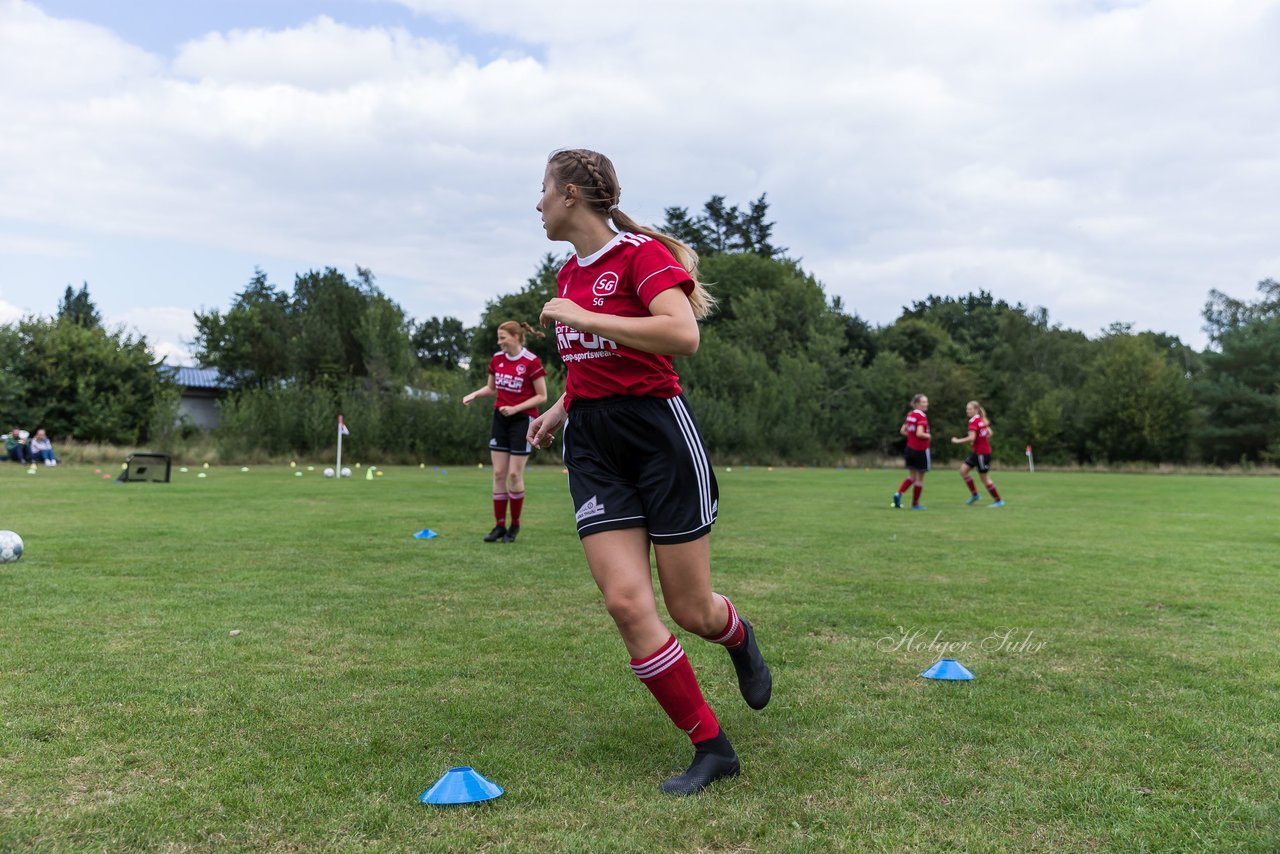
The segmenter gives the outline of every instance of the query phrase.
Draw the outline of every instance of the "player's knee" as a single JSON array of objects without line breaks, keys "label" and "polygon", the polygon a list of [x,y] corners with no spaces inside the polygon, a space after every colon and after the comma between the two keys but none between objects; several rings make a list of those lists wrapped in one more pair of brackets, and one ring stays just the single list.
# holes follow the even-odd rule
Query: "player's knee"
[{"label": "player's knee", "polygon": [[688,600],[677,602],[670,601],[666,602],[668,612],[673,620],[685,631],[705,636],[720,627],[713,626],[713,597],[705,600]]},{"label": "player's knee", "polygon": [[636,595],[620,593],[605,596],[605,605],[608,612],[620,630],[625,634],[628,629],[641,625],[644,621],[650,617],[652,608],[644,598]]}]

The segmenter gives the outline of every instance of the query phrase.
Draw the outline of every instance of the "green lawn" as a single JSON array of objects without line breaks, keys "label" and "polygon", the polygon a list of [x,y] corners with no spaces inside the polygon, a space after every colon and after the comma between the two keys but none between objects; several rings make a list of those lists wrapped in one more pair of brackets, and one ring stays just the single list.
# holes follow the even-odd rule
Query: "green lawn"
[{"label": "green lawn", "polygon": [[[114,484],[81,465],[37,471],[0,465],[1,525],[24,535],[26,556],[0,570],[0,850],[374,849],[539,851],[1126,850],[1275,851],[1280,845],[1280,479],[996,472],[1008,508],[963,507],[965,492],[954,470],[930,474],[922,514],[888,508],[900,471],[719,469],[722,519],[713,534],[714,581],[754,623],[776,678],[772,705],[757,713],[742,704],[724,650],[682,635],[709,698],[743,759],[743,775],[690,800],[661,796],[658,781],[687,764],[690,748],[635,679],[582,559],[560,468],[531,470],[523,534],[515,546],[480,542],[491,525],[488,469],[391,468],[380,479],[337,482],[279,467],[177,474],[172,485]],[[425,807],[415,799],[447,769],[469,764],[507,789],[503,798],[469,807]],[[918,677],[945,648],[978,676],[974,682],[935,682]],[[411,538],[423,526],[442,533],[434,541]]]}]

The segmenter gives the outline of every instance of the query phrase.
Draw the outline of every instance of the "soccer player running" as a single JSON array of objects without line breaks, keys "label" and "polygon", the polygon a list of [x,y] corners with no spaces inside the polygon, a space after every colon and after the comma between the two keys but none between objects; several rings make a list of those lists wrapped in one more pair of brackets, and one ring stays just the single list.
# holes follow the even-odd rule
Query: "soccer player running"
[{"label": "soccer player running", "polygon": [[[480,397],[495,396],[495,402],[489,445],[493,470],[493,504],[496,526],[483,538],[485,542],[513,543],[519,534],[521,515],[525,496],[524,471],[533,448],[528,439],[529,425],[547,399],[545,372],[539,358],[524,348],[525,332],[542,337],[546,335],[528,324],[511,320],[500,324],[497,333],[498,352],[490,359],[487,385],[464,396],[462,403],[467,406]],[[511,518],[507,524],[508,506]]]},{"label": "soccer player running", "polygon": [[952,444],[971,444],[972,452],[961,465],[960,474],[971,495],[965,503],[969,505],[977,503],[981,500],[973,480],[969,474],[971,470],[977,469],[985,487],[993,499],[992,508],[1006,506],[989,475],[991,460],[990,437],[992,433],[986,412],[978,401],[972,400],[966,404],[966,413],[968,417],[967,436],[951,438]]},{"label": "soccer player running", "polygon": [[682,393],[671,357],[693,355],[700,341],[699,323],[715,302],[696,279],[697,254],[674,238],[643,227],[619,210],[620,186],[612,162],[601,153],[573,148],[552,153],[546,168],[539,210],[548,239],[571,242],[576,252],[557,274],[558,294],[544,305],[541,320],[554,324],[558,347],[567,367],[566,393],[531,425],[529,436],[534,447],[545,446],[564,424],[564,456],[579,534],[589,567],[631,658],[630,667],[677,727],[687,734],[696,751],[687,770],[662,782],[662,792],[692,795],[714,781],[740,773],[739,759],[708,704],[681,645],[658,614],[650,566],[650,547],[656,559],[659,582],[667,612],[680,627],[729,650],[741,693],[750,708],[762,709],[770,699],[773,680],[756,643],[753,628],[711,584],[709,534],[718,510],[718,487],[697,426]]},{"label": "soccer player running", "polygon": [[905,465],[909,473],[893,496],[892,507],[901,509],[903,496],[909,486],[912,490],[911,510],[927,510],[920,502],[925,474],[930,470],[930,435],[927,414],[929,402],[925,394],[917,394],[912,399],[911,404],[913,408],[908,414],[899,432],[908,439],[905,454]]}]

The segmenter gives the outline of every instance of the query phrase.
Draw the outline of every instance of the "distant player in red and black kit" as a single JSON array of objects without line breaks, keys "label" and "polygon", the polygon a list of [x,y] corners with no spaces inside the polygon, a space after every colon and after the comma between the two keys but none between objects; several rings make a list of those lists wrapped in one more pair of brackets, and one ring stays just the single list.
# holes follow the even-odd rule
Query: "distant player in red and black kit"
[{"label": "distant player in red and black kit", "polygon": [[663,782],[662,791],[686,796],[739,771],[739,759],[707,703],[682,646],[658,614],[650,568],[651,545],[666,609],[678,626],[728,649],[744,699],[751,708],[763,708],[771,696],[772,678],[759,650],[752,625],[740,616],[727,598],[711,590],[709,533],[718,511],[717,484],[701,438],[674,371],[671,355],[693,355],[701,339],[697,320],[709,312],[713,301],[696,279],[697,256],[679,241],[641,226],[619,210],[620,186],[611,161],[597,152],[578,149],[553,152],[545,172],[539,209],[548,239],[571,242],[576,252],[558,273],[558,296],[544,304],[542,322],[555,324],[558,347],[568,369],[565,395],[531,425],[530,440],[541,447],[565,424],[564,453],[578,529],[589,567],[631,658],[631,670],[696,747],[688,770]]},{"label": "distant player in red and black kit", "polygon": [[901,508],[903,496],[909,486],[912,490],[911,510],[923,510],[927,509],[919,503],[925,474],[930,470],[930,435],[927,414],[929,402],[925,394],[916,394],[912,400],[912,408],[900,429],[900,434],[907,438],[907,445],[905,453],[905,465],[910,473],[893,495],[892,504],[893,508]]},{"label": "distant player in red and black kit", "polygon": [[971,505],[981,501],[969,472],[976,468],[986,488],[993,499],[993,508],[1006,506],[989,475],[991,460],[990,437],[992,433],[986,412],[978,401],[972,400],[965,405],[968,418],[967,436],[951,438],[952,444],[971,444],[972,452],[961,465],[960,473],[971,495],[965,504]]},{"label": "distant player in red and black kit", "polygon": [[[520,530],[520,520],[525,495],[524,470],[533,449],[527,438],[530,423],[547,397],[545,371],[539,359],[523,347],[526,332],[545,338],[545,334],[524,323],[508,321],[498,326],[497,341],[500,349],[491,359],[488,369],[488,381],[485,386],[466,395],[462,401],[465,406],[480,397],[496,396],[489,447],[493,466],[493,503],[496,526],[484,537],[485,542],[514,542]],[[505,517],[510,506],[510,525]]]}]

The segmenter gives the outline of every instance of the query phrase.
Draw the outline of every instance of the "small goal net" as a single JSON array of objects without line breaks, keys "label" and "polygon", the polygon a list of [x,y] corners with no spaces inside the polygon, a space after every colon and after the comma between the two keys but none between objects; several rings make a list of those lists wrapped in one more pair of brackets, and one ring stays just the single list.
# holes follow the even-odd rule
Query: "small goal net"
[{"label": "small goal net", "polygon": [[168,454],[145,453],[133,453],[128,456],[125,467],[117,478],[117,482],[159,482],[166,483],[170,482],[170,458]]}]

